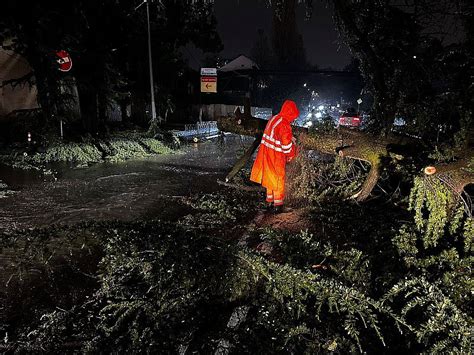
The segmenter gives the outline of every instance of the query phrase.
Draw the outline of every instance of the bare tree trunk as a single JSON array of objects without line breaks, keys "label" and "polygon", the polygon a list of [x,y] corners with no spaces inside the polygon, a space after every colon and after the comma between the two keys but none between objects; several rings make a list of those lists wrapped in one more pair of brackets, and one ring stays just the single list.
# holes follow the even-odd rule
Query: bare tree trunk
[{"label": "bare tree trunk", "polygon": [[96,90],[92,90],[91,88],[85,87],[81,85],[78,89],[80,101],[81,116],[83,121],[84,129],[92,134],[97,132],[98,113],[97,102],[97,94]]},{"label": "bare tree trunk", "polygon": [[147,118],[146,111],[146,103],[145,99],[141,93],[139,92],[132,92],[131,114],[132,122],[141,126],[145,127],[148,120]]},{"label": "bare tree trunk", "polygon": [[127,111],[127,106],[128,106],[126,101],[125,100],[121,100],[119,103],[120,106],[121,118],[123,124],[129,123],[128,122],[129,119]]}]

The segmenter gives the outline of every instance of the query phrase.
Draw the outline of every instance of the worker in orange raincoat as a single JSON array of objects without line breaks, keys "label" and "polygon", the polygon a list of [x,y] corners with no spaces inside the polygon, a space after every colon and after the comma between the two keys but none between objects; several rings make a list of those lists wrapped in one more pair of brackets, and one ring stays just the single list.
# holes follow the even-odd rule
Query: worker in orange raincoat
[{"label": "worker in orange raincoat", "polygon": [[286,100],[283,105],[280,113],[271,118],[267,123],[251,173],[250,180],[260,184],[266,188],[266,201],[269,208],[273,202],[275,213],[281,212],[285,195],[285,173],[286,163],[292,160],[296,155],[296,151],[295,140],[292,133],[291,122],[295,120],[299,115],[299,111],[295,103],[290,100]]}]

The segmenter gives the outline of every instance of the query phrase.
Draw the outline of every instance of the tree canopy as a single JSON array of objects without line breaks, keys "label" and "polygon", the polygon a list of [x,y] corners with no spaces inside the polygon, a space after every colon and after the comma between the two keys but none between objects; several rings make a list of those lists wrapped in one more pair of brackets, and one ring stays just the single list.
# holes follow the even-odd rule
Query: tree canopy
[{"label": "tree canopy", "polygon": [[[327,4],[334,8],[334,16],[343,41],[347,44],[359,64],[367,92],[373,99],[369,129],[375,132],[385,134],[394,128],[395,119],[401,119],[405,124],[403,131],[431,140],[436,146],[448,141],[453,145],[455,133],[459,143],[461,134],[465,136],[471,121],[473,102],[473,82],[467,78],[472,77],[473,69],[472,41],[473,21],[473,6],[467,1],[434,1],[430,0],[394,1],[368,1],[336,0]],[[286,9],[301,4],[306,6],[308,15],[311,15],[313,1],[268,0],[268,4],[274,6],[276,16],[284,16]]]},{"label": "tree canopy", "polygon": [[[148,82],[146,13],[144,8],[136,8],[139,3],[119,0],[77,1],[72,4],[52,0],[40,3],[28,4],[29,10],[17,5],[18,1],[7,0],[2,5],[2,17],[0,21],[0,45],[3,49],[12,50],[24,56],[30,64],[35,74],[27,79],[33,79],[38,89],[40,102],[46,120],[51,120],[53,116],[61,113],[60,106],[65,104],[61,81],[65,77],[56,69],[55,52],[60,49],[66,49],[73,57],[74,67],[70,74],[75,78],[78,87],[82,118],[86,129],[95,133],[99,122],[105,119],[105,112],[110,101],[122,97],[127,92],[132,92],[131,100],[135,102],[134,108],[139,107],[136,114],[138,121],[148,121],[145,112],[145,103],[149,90],[145,89]],[[178,49],[190,41],[205,51],[215,51],[221,49],[221,42],[215,28],[216,22],[212,12],[212,3],[208,1],[166,1],[150,1],[152,46],[156,80],[161,89],[159,97],[167,101],[166,89],[182,72],[184,64]]]}]

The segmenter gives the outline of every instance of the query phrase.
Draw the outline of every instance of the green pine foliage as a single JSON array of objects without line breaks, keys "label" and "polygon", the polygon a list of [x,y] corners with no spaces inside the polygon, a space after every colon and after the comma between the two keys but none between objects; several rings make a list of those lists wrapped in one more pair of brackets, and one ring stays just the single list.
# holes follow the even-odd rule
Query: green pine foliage
[{"label": "green pine foliage", "polygon": [[103,140],[92,140],[88,139],[84,142],[79,143],[73,142],[57,142],[46,147],[44,151],[31,153],[19,151],[14,151],[8,154],[0,155],[0,162],[21,169],[27,169],[42,170],[47,164],[62,163],[68,163],[77,166],[85,166],[104,161],[116,162],[120,162],[131,159],[141,159],[158,154],[170,154],[175,151],[166,145],[163,141],[155,138],[148,137],[138,134],[114,136]]},{"label": "green pine foliage", "polygon": [[153,138],[141,138],[140,142],[147,150],[149,152],[153,154],[169,154],[173,152],[173,150],[165,145],[163,142],[157,139]]},{"label": "green pine foliage", "polygon": [[463,201],[460,197],[456,197],[452,191],[438,179],[416,177],[410,197],[410,209],[413,213],[413,221],[404,224],[397,235],[393,238],[393,242],[407,267],[416,275],[422,276],[430,282],[437,285],[457,307],[468,313],[472,311],[472,289],[474,289],[474,282],[472,278],[472,270],[474,265],[473,246],[473,226],[474,222],[471,211],[467,211]]},{"label": "green pine foliage", "polygon": [[47,148],[44,153],[36,153],[31,156],[31,159],[26,158],[33,164],[41,164],[57,162],[68,162],[80,164],[89,163],[95,163],[101,161],[102,155],[97,147],[89,143],[61,143]]},{"label": "green pine foliage", "polygon": [[[455,198],[452,191],[444,184],[439,180],[435,178],[431,178],[415,177],[414,186],[410,195],[410,204],[409,209],[415,212],[415,223],[418,231],[424,231],[423,242],[425,248],[432,247],[436,247],[440,239],[444,234],[445,228],[448,224],[448,215],[451,211],[451,208]],[[456,213],[450,227],[457,230],[460,219],[457,213]]]},{"label": "green pine foliage", "polygon": [[149,155],[143,146],[137,141],[132,141],[124,139],[119,138],[108,142],[109,147],[111,151],[111,155],[107,156],[105,160],[113,162],[118,162],[128,160],[133,158],[138,159],[143,159]]},{"label": "green pine foliage", "polygon": [[428,281],[422,277],[416,277],[408,280],[402,280],[384,295],[381,302],[384,306],[389,306],[407,321],[407,326],[414,334],[418,342],[424,346],[424,352],[431,354],[468,354],[471,350],[472,327],[473,323],[472,318],[463,313],[446,294],[432,282]]},{"label": "green pine foliage", "polygon": [[325,162],[320,161],[316,162],[310,159],[304,158],[301,153],[290,167],[289,176],[292,185],[289,188],[291,198],[295,200],[300,200],[309,201],[313,203],[320,203],[327,200],[337,198],[344,198],[350,196],[358,191],[363,183],[366,172],[366,167],[362,163],[351,160],[338,157]]},{"label": "green pine foliage", "polygon": [[[249,223],[260,205],[254,193],[241,192],[205,194],[183,199],[183,211],[190,212],[176,222],[157,221],[124,223],[115,222],[82,224],[77,226],[16,231],[1,237],[3,252],[14,256],[2,282],[8,286],[0,295],[8,306],[4,311],[6,322],[0,327],[7,335],[6,347],[8,351],[51,352],[124,352],[173,353],[214,353],[218,348],[228,346],[231,353],[381,353],[398,352],[421,353],[469,353],[472,325],[472,241],[474,225],[465,210],[451,203],[446,190],[434,201],[428,194],[433,184],[424,189],[418,181],[412,193],[411,212],[380,199],[361,205],[333,198],[305,210],[313,228],[295,233]],[[231,322],[237,309],[245,309],[245,315],[236,322]],[[429,216],[432,211],[443,216],[444,225]],[[28,319],[16,316],[19,308],[29,315]],[[417,215],[416,206],[421,206],[422,212]]]},{"label": "green pine foliage", "polygon": [[[72,308],[55,307],[25,326],[21,340],[28,350],[43,349],[50,351],[58,351],[68,344],[80,344],[82,349],[89,351],[101,351],[112,348],[118,351],[173,351],[182,343],[188,342],[190,348],[212,351],[215,342],[226,329],[226,324],[234,305],[248,304],[252,312],[232,337],[236,347],[252,350],[287,351],[320,349],[331,346],[335,349],[363,349],[368,330],[383,344],[379,317],[383,315],[391,318],[393,323],[404,323],[375,300],[358,290],[330,277],[323,277],[313,272],[271,262],[249,250],[223,244],[215,239],[164,223],[122,225],[115,229],[110,225],[96,226],[91,229],[98,241],[103,240],[103,256],[100,261],[98,274],[99,284],[97,291]],[[303,329],[310,329],[310,334],[302,337]],[[76,331],[74,325],[85,325]],[[253,343],[259,338],[260,344]]]}]

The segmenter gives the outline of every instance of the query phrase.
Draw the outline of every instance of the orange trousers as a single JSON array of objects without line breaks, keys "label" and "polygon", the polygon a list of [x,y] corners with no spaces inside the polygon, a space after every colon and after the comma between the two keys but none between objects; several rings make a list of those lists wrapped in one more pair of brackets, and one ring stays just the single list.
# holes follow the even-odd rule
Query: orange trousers
[{"label": "orange trousers", "polygon": [[284,189],[276,191],[274,190],[267,189],[266,196],[266,202],[269,203],[273,203],[275,207],[276,206],[280,206],[283,205],[284,199]]}]

